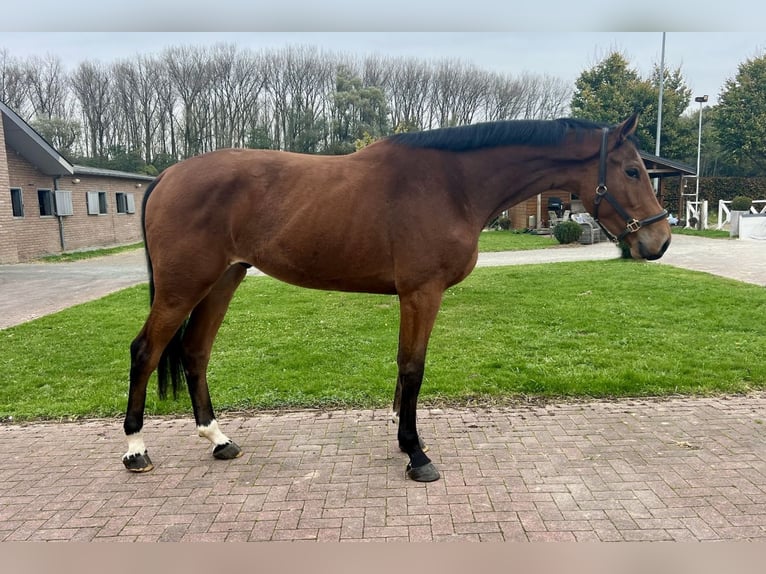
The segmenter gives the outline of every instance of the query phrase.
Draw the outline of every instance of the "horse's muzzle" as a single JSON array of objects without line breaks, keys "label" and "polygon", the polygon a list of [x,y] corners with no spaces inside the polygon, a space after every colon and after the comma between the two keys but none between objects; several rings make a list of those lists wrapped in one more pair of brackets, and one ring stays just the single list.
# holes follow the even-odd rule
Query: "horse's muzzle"
[{"label": "horse's muzzle", "polygon": [[655,252],[650,250],[640,241],[639,242],[638,249],[640,256],[644,259],[652,261],[661,258],[668,248],[670,244],[670,238],[668,238],[661,246],[659,250]]}]

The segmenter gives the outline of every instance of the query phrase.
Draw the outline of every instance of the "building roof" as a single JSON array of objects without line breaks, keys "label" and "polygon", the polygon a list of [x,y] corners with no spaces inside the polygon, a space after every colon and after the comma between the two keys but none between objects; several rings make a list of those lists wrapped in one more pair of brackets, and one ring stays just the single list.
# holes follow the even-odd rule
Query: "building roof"
[{"label": "building roof", "polygon": [[4,103],[0,100],[0,115],[2,119],[6,143],[45,175],[54,176],[73,175],[77,174],[152,181],[154,177],[146,175],[86,166],[74,165],[70,163],[49,143],[33,128]]},{"label": "building roof", "polygon": [[2,119],[6,143],[43,173],[52,176],[70,175],[74,173],[72,165],[64,158],[36,131],[25,121],[0,100],[0,115]]},{"label": "building roof", "polygon": [[73,175],[82,175],[99,176],[139,180],[148,181],[152,181],[156,177],[147,175],[108,169],[88,166],[77,165],[73,165]]},{"label": "building roof", "polygon": [[640,150],[640,155],[645,165],[650,177],[656,177],[681,176],[695,175],[696,171],[695,167],[681,162],[664,158]]}]

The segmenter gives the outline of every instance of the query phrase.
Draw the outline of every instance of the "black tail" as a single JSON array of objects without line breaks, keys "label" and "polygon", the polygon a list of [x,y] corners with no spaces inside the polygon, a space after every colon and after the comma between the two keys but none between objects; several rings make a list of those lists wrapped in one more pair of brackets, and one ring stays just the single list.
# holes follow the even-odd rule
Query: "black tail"
[{"label": "black tail", "polygon": [[[164,400],[167,396],[168,383],[171,382],[173,397],[177,398],[178,390],[185,378],[182,360],[182,345],[184,330],[188,321],[184,321],[164,350],[161,356],[157,369],[159,396]],[[151,193],[160,180],[161,175],[148,186],[143,198],[141,223],[145,249],[149,281],[150,305],[154,303],[155,289],[153,275],[153,267],[146,240],[146,230],[145,219],[147,202]]]}]

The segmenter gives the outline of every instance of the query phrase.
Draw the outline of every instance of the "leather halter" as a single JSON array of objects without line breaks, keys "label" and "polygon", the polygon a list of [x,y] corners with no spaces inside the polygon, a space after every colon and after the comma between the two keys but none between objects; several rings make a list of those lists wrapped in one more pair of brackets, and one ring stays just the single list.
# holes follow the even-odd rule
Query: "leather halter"
[{"label": "leather halter", "polygon": [[[625,238],[628,234],[636,232],[643,227],[667,218],[668,214],[667,209],[653,216],[640,220],[630,216],[613,195],[609,193],[606,183],[606,167],[608,139],[608,128],[602,128],[602,139],[600,152],[599,175],[599,180],[594,201],[594,210],[593,217],[610,240],[618,242]],[[601,222],[598,217],[599,207],[602,200],[606,200],[612,207],[626,222],[626,227],[619,236],[616,236],[607,229]]]}]

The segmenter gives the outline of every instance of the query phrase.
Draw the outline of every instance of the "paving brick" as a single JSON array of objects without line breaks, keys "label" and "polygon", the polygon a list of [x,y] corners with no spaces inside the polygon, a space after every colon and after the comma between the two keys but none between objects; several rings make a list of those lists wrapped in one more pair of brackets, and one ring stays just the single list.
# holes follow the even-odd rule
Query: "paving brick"
[{"label": "paving brick", "polygon": [[[244,448],[244,457],[233,461],[216,461],[193,433],[193,419],[148,418],[146,435],[157,469],[144,475],[127,474],[118,463],[124,440],[118,420],[0,426],[10,464],[0,470],[0,541],[29,540],[158,541],[373,540],[569,541],[758,540],[766,538],[766,447],[758,420],[766,420],[766,392],[739,397],[653,399],[462,409],[420,409],[419,421],[443,480],[421,485],[404,479],[405,456],[396,448],[395,431],[384,411],[272,412],[220,418],[222,426]],[[94,436],[102,437],[84,458],[76,453]],[[36,458],[19,465],[12,462],[33,448]]]}]

